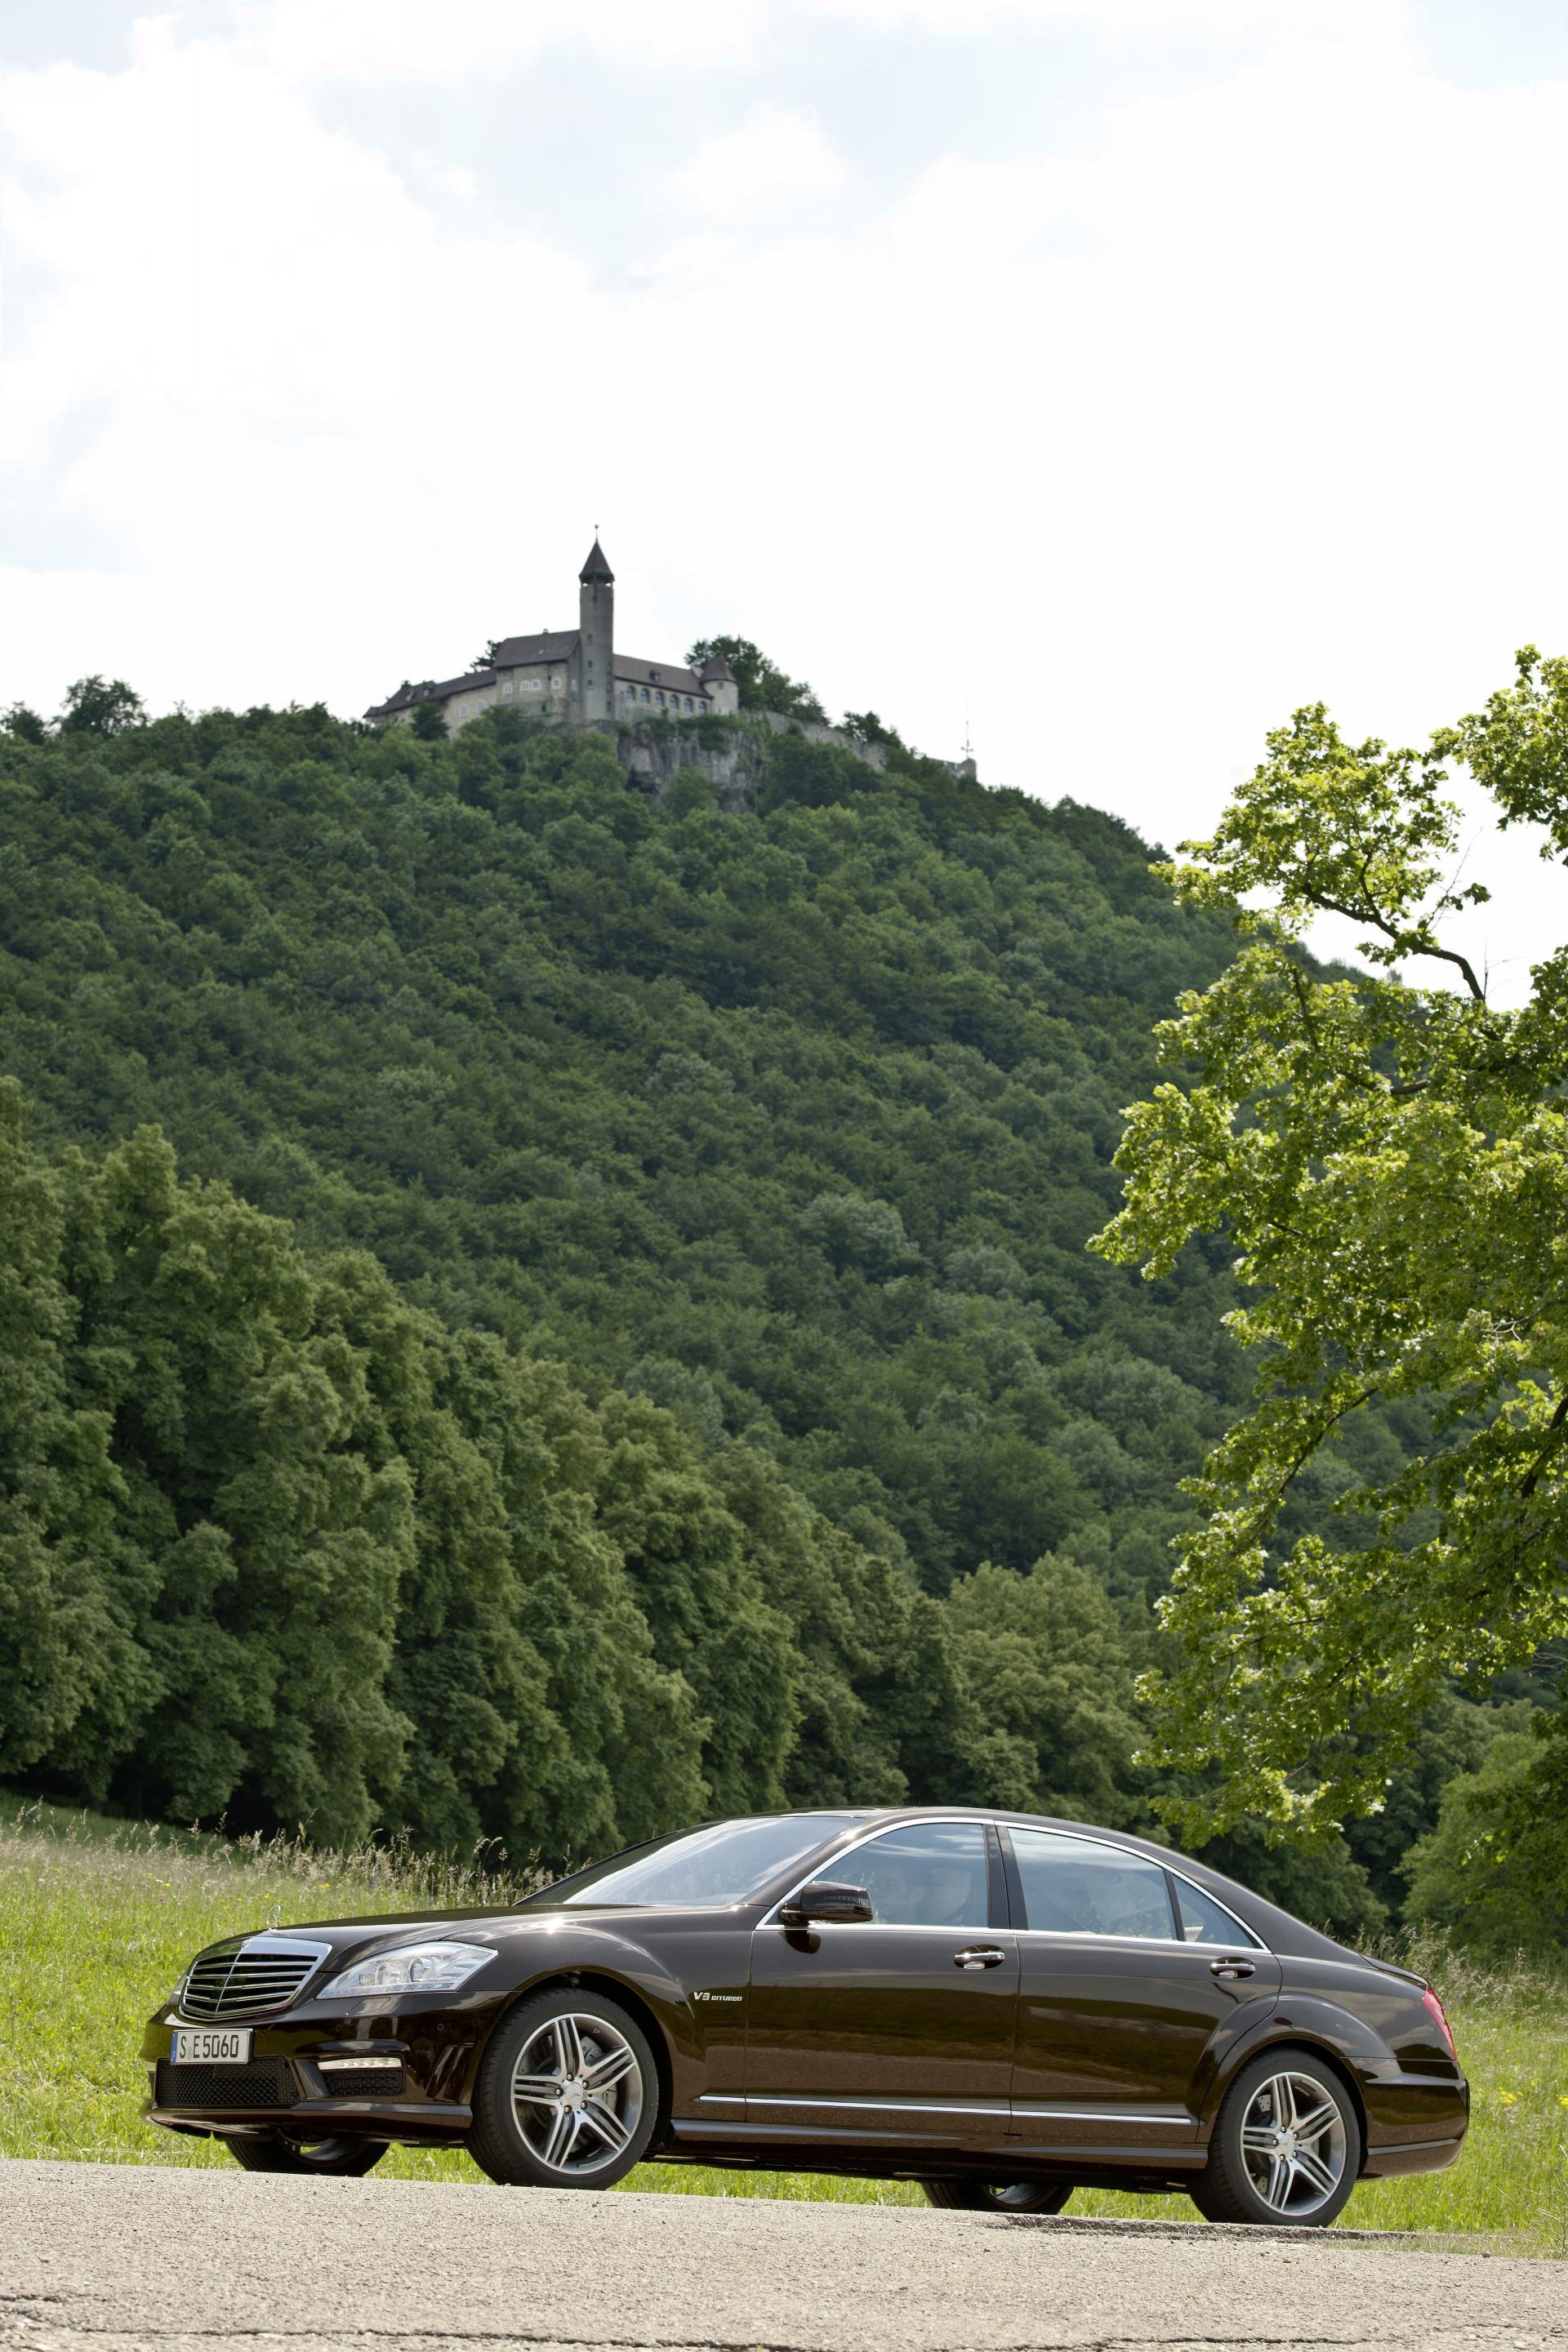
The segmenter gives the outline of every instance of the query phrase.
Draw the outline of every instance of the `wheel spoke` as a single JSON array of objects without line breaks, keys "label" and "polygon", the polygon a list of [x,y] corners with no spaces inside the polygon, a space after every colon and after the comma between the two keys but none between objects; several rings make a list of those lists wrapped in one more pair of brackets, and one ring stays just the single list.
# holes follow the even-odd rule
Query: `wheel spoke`
[{"label": "wheel spoke", "polygon": [[563,2076],[569,2077],[579,2074],[584,2071],[584,2054],[576,2020],[569,2015],[563,2015],[553,2020],[553,2032]]},{"label": "wheel spoke", "polygon": [[588,2089],[593,2095],[598,2096],[620,2081],[636,2067],[637,2061],[631,2050],[624,2045],[609,2052],[587,2067],[585,2077]]},{"label": "wheel spoke", "polygon": [[1246,2124],[1241,2134],[1243,2147],[1248,2151],[1267,2156],[1273,2151],[1277,2136],[1271,2125]]},{"label": "wheel spoke", "polygon": [[521,2074],[514,2078],[513,2095],[515,2101],[534,2105],[557,2105],[562,2099],[563,2085],[559,2077],[553,2074]]},{"label": "wheel spoke", "polygon": [[1332,2102],[1326,2101],[1298,2118],[1294,2127],[1299,2140],[1310,2142],[1321,2138],[1339,2119],[1338,2109]]},{"label": "wheel spoke", "polygon": [[542,2153],[542,2161],[555,2169],[564,2168],[576,2144],[583,2118],[583,2111],[562,2105],[555,2112]]},{"label": "wheel spoke", "polygon": [[1282,2210],[1288,2202],[1290,2176],[1290,2167],[1288,2159],[1278,2154],[1270,2157],[1266,2185],[1261,2192],[1267,2204]]},{"label": "wheel spoke", "polygon": [[1299,2147],[1294,2159],[1294,2170],[1321,2196],[1331,2195],[1337,2185],[1336,2177],[1327,2165],[1313,2152]]},{"label": "wheel spoke", "polygon": [[597,2134],[613,2153],[618,2154],[628,2143],[630,2135],[614,2109],[595,2100],[589,2100],[581,2112],[581,2121]]},{"label": "wheel spoke", "polygon": [[1289,2076],[1282,2075],[1274,2079],[1269,2087],[1273,2096],[1275,2120],[1280,2129],[1287,2130],[1295,2127],[1296,2109],[1293,2085]]}]

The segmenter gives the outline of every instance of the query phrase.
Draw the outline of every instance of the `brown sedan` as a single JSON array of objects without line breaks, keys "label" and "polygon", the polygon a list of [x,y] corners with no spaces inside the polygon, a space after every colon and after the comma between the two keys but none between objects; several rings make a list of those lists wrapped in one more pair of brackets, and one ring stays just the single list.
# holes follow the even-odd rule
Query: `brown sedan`
[{"label": "brown sedan", "polygon": [[1056,2212],[1078,2185],[1188,2193],[1212,2220],[1322,2225],[1340,2212],[1358,2178],[1436,2170],[1454,2161],[1468,2123],[1468,2089],[1438,1999],[1417,1976],[1350,1950],[1203,1866],[1130,1835],[1019,1814],[938,1808],[774,1814],[706,1825],[619,1855],[503,1911],[340,1920],[228,1940],[200,1953],[144,2036],[153,2123],[222,2138],[247,2168],[348,2174],[367,2172],[388,2145],[465,2146],[491,2178],[510,2184],[605,2188],[647,2159],[918,2179],[934,2203]]}]

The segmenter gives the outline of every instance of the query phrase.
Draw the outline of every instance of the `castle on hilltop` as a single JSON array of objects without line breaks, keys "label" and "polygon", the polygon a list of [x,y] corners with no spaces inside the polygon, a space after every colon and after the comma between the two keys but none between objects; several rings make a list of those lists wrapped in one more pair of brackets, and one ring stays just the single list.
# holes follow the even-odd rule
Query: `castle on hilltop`
[{"label": "castle on hilltop", "polygon": [[653,662],[616,653],[614,641],[614,576],[596,538],[580,573],[579,629],[507,637],[493,644],[488,665],[449,680],[405,681],[386,701],[365,711],[366,719],[381,724],[408,724],[422,703],[441,707],[449,735],[498,703],[576,726],[610,725],[659,715],[689,719],[707,714],[731,715],[739,709],[739,692],[733,671],[722,657],[709,659],[698,672],[677,662]]}]

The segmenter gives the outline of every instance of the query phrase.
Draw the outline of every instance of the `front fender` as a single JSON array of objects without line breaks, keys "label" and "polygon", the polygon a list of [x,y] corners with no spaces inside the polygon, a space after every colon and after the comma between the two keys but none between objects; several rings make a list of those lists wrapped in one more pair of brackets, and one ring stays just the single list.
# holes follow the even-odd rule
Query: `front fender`
[{"label": "front fender", "polygon": [[692,2113],[703,2090],[741,2090],[742,2080],[750,1950],[749,1928],[718,1933],[710,1926],[687,1937],[661,1937],[657,1947],[606,1923],[552,1918],[517,1952],[521,1967],[515,1985],[489,2030],[493,2032],[521,2000],[554,1982],[595,1984],[643,2011],[661,2035],[669,2067],[671,2114],[679,2117]]}]

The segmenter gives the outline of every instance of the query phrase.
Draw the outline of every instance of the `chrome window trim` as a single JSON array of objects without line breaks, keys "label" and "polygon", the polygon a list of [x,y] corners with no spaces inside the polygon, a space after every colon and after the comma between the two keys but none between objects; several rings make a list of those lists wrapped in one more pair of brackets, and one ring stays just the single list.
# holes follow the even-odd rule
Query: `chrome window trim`
[{"label": "chrome window trim", "polygon": [[[995,1825],[1012,1836],[1015,1830],[1030,1836],[1070,1840],[1079,1843],[1097,1845],[1167,1874],[1182,1885],[1190,1885],[1222,1912],[1237,1928],[1238,1937],[1253,1948],[1267,1952],[1270,1949],[1213,1893],[1179,1868],[1135,1850],[1119,1845],[1111,1838],[1068,1830],[1041,1827],[998,1817]],[[1129,1934],[1119,1940],[1168,1944],[1185,1951],[1202,1948],[1223,1949],[1223,1946],[1205,1948],[1178,1937],[1163,1938],[1141,1937]],[[1035,1929],[1024,1927],[1015,1932],[1058,1937],[1081,1936],[1099,1943],[1109,1939],[1092,1931]]]},{"label": "chrome window trim", "polygon": [[[835,1870],[851,1855],[876,1840],[904,1828],[965,1827],[979,1831],[986,1861],[988,1903],[992,1855],[986,1830],[996,1826],[989,1816],[947,1817],[936,1814],[905,1822],[883,1820],[827,1859]],[[1012,1929],[992,1930],[986,1923],[956,1923],[931,1927],[924,1923],[864,1922],[811,1922],[812,1932],[819,1932],[825,1927],[863,1927],[869,1926],[899,1927],[904,1932],[927,1932],[963,1936],[998,1932],[1012,1933]],[[775,1916],[820,1874],[814,1866],[774,1903],[758,1924],[759,1927],[784,1924]]]},{"label": "chrome window trim", "polygon": [[1136,1945],[1142,1948],[1206,1953],[1217,1957],[1231,1948],[1224,1944],[1196,1945],[1173,1937],[1139,1937],[1130,1933],[1103,1933],[1092,1930],[1024,1929],[1007,1930],[1020,1938],[1036,1938],[1057,1944],[1072,1944],[1098,1949],[1111,1944]]},{"label": "chrome window trim", "polygon": [[[885,1930],[946,1937],[950,1939],[967,1938],[973,1941],[981,1938],[1016,1937],[1019,1931],[1012,1928],[977,1928],[969,1925],[941,1925],[930,1923],[903,1923],[870,1921],[814,1920],[810,1924],[810,1933],[816,1934],[834,1930],[847,1932],[879,1927]],[[759,1927],[778,1927],[787,1933],[801,1933],[801,1928],[792,1927],[770,1916],[759,1924]]]}]

